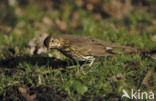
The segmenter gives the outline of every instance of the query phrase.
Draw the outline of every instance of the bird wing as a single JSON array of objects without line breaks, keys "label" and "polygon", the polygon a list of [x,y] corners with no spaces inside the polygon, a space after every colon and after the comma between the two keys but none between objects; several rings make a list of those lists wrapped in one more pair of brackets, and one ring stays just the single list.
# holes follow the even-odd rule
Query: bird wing
[{"label": "bird wing", "polygon": [[100,56],[109,56],[113,54],[118,54],[125,53],[136,52],[136,49],[129,47],[125,46],[121,46],[117,44],[114,44],[110,42],[106,42],[106,41],[94,38],[88,36],[80,35],[70,35],[66,34],[61,36],[66,40],[70,40],[69,41],[73,49],[76,49],[80,54],[85,55]]}]

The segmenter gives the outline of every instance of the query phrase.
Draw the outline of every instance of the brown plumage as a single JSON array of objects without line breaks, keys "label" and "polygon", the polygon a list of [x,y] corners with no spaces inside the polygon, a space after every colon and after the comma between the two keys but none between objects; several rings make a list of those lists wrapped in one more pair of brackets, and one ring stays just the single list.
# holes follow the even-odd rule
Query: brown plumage
[{"label": "brown plumage", "polygon": [[[96,57],[109,56],[113,55],[114,54],[129,53],[133,53],[138,51],[139,50],[130,47],[113,44],[109,42],[105,42],[104,40],[96,39],[98,38],[93,38],[88,36],[80,35],[73,35],[66,34],[62,35],[51,35],[46,38],[44,42],[45,46],[49,49],[57,49],[59,50],[64,54],[69,57],[76,60],[83,61],[91,61],[91,65],[90,63],[91,66],[93,62]],[[118,51],[115,50],[117,49]]]}]

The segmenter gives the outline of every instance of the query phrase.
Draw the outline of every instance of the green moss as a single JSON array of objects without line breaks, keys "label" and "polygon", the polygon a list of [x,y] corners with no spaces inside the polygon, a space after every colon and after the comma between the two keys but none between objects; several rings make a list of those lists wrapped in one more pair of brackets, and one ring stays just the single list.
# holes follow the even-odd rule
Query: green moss
[{"label": "green moss", "polygon": [[[76,65],[71,68],[70,66],[64,67],[55,68],[48,63],[52,61],[47,61],[46,65],[38,65],[43,63],[33,63],[29,60],[25,59],[21,62],[14,66],[14,59],[6,63],[11,64],[11,68],[3,67],[0,68],[0,95],[1,97],[8,86],[18,85],[23,87],[27,87],[31,84],[33,87],[41,85],[45,85],[56,88],[64,89],[68,100],[82,100],[82,98],[87,99],[95,100],[99,99],[107,99],[107,96],[111,95],[120,96],[122,95],[122,89],[126,89],[128,90],[131,88],[145,90],[149,89],[142,84],[142,82],[148,70],[155,69],[156,61],[148,57],[141,56],[137,54],[122,54],[96,60],[96,61],[92,67]],[[135,48],[144,49],[150,50],[155,48],[156,43],[152,42],[150,38],[152,34],[148,34],[150,33],[143,29],[152,25],[152,17],[150,13],[144,11],[132,13],[127,16],[124,21],[118,20],[114,18],[109,18],[98,21],[92,16],[92,12],[88,12],[84,7],[79,8],[71,1],[63,4],[57,9],[52,8],[48,8],[48,10],[44,10],[38,6],[34,4],[28,4],[21,8],[25,12],[25,16],[17,16],[17,21],[15,25],[10,32],[0,31],[0,61],[9,58],[5,55],[9,51],[3,51],[16,46],[20,49],[20,53],[23,51],[29,40],[38,34],[45,32],[49,32],[50,34],[57,33],[61,33],[82,34],[87,35],[118,44],[130,46]],[[51,27],[43,30],[39,27],[35,27],[35,23],[42,24],[43,17],[47,17],[51,19],[53,23]],[[55,27],[55,20],[59,18],[67,22],[67,28],[64,32]],[[78,28],[73,28],[71,22],[71,16],[74,11],[78,12],[79,18],[77,24]],[[154,72],[151,77],[150,83],[154,89],[153,90],[156,94],[156,75]],[[24,21],[24,27],[18,29],[17,24]],[[119,80],[115,78],[119,73],[122,76]],[[21,54],[16,54],[15,57],[21,56]],[[21,34],[16,33],[20,29]],[[1,45],[6,49],[2,50]],[[156,32],[155,30],[152,30],[152,33]],[[15,7],[15,11],[19,7]],[[113,51],[119,51],[118,49]],[[51,54],[48,55],[51,57]]]}]

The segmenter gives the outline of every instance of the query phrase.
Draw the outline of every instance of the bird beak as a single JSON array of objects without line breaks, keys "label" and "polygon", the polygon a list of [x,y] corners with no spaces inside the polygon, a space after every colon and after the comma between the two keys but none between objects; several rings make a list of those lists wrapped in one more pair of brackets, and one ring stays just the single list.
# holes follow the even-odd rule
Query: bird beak
[{"label": "bird beak", "polygon": [[46,39],[45,37],[44,44],[44,46],[48,47],[46,48],[49,49],[50,43],[49,45],[50,41],[49,43],[50,37],[49,35]]}]

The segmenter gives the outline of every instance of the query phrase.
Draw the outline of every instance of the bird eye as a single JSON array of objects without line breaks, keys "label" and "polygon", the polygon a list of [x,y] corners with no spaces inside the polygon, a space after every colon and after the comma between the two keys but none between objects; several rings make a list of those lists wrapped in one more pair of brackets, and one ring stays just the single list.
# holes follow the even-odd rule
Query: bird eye
[{"label": "bird eye", "polygon": [[54,40],[51,40],[52,43],[54,43]]}]

